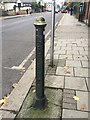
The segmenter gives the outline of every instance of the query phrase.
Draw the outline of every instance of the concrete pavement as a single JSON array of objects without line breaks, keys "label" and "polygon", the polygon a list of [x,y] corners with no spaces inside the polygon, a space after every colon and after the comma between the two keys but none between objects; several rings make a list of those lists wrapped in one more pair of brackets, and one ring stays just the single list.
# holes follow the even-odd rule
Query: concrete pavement
[{"label": "concrete pavement", "polygon": [[[14,19],[14,18],[25,17],[25,16],[30,16],[31,14],[21,14],[21,15],[13,15],[13,16],[0,16],[0,20],[3,20],[4,19],[5,20],[5,19]],[[37,13],[34,13],[34,14],[37,14]],[[33,13],[32,13],[33,14]]]},{"label": "concrete pavement", "polygon": [[[27,75],[22,78],[24,82],[22,84],[22,80],[21,79],[17,86],[13,91],[7,102],[0,108],[0,114],[1,112],[3,118],[10,118],[14,119],[17,115],[17,118],[47,118],[54,118],[63,119],[63,120],[67,118],[79,118],[84,119],[82,118],[89,120],[90,118],[90,108],[89,104],[90,92],[90,76],[89,72],[90,68],[89,64],[90,62],[89,49],[90,51],[89,40],[89,30],[90,30],[85,24],[78,22],[78,20],[68,14],[66,14],[63,19],[62,22],[59,23],[57,28],[55,32],[54,53],[54,65],[56,66],[52,67],[48,66],[50,62],[50,55],[49,50],[50,44],[50,40],[47,40],[46,44],[45,71],[45,94],[48,100],[48,107],[43,111],[37,111],[30,108],[32,97],[35,93],[34,67],[35,61],[33,61],[27,73],[24,74]],[[31,70],[32,74],[28,74]]]},{"label": "concrete pavement", "polygon": [[[90,88],[89,84],[90,86],[89,76],[90,78],[89,71],[90,70],[89,63],[90,58],[89,53],[89,46],[90,48],[88,41],[89,43],[89,29],[85,24],[78,22],[78,20],[68,14],[66,15],[65,16],[63,22],[62,20],[62,25],[58,26],[58,28],[56,32],[56,37],[55,39],[57,40],[54,53],[56,57],[55,56],[55,60],[57,56],[57,66],[56,68],[54,77],[56,76],[61,77],[62,75],[64,81],[57,84],[62,84],[63,93],[62,110],[62,118],[88,118],[88,117],[90,110],[89,104]],[[63,61],[64,64],[60,64],[63,63],[60,61]]]},{"label": "concrete pavement", "polygon": [[22,17],[29,16],[31,14],[21,14],[23,15],[19,15],[9,16],[1,16],[0,19],[2,20],[5,19],[3,20],[7,19],[10,19]]}]

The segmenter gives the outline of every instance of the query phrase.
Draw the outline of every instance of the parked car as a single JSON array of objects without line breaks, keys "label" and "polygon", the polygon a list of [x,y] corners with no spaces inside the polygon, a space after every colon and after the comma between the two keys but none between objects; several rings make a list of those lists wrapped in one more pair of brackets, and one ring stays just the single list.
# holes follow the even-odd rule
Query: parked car
[{"label": "parked car", "polygon": [[64,13],[68,13],[68,10],[64,9],[60,9],[62,10],[59,12]]},{"label": "parked car", "polygon": [[66,6],[62,6],[61,10],[59,11],[62,13],[68,13],[67,7]]}]

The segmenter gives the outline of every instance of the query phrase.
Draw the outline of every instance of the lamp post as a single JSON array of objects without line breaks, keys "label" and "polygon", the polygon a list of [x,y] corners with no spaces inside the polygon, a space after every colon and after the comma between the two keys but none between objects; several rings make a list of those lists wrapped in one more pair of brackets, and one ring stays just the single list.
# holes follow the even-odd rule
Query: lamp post
[{"label": "lamp post", "polygon": [[53,67],[54,65],[53,66],[54,53],[54,38],[55,24],[55,0],[52,0],[52,24],[51,35],[50,48],[50,66]]},{"label": "lamp post", "polygon": [[19,12],[20,10],[21,4],[21,0],[17,0],[18,8]]},{"label": "lamp post", "polygon": [[43,13],[43,8],[44,4],[43,0],[39,1],[41,2],[41,9]]},{"label": "lamp post", "polygon": [[82,2],[81,4],[80,2],[79,13],[79,21],[83,22],[83,7],[84,7]]}]

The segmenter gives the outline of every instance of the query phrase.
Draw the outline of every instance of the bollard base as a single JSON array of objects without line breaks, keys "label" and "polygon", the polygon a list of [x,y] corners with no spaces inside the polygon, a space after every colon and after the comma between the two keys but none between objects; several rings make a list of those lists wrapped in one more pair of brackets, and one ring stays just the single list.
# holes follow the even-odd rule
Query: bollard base
[{"label": "bollard base", "polygon": [[32,106],[37,109],[45,109],[47,106],[47,100],[45,96],[43,97],[45,98],[39,99],[35,97],[33,101],[33,105]]},{"label": "bollard base", "polygon": [[55,120],[53,119],[58,120],[60,120],[61,115],[62,111],[62,95],[63,93],[61,89],[57,89],[48,87],[45,88],[45,92],[46,98],[48,102],[47,107],[46,105],[45,109],[37,109],[32,106],[33,100],[34,97],[35,99],[35,91],[33,94],[32,92],[35,88],[36,87],[32,87],[30,90],[30,91],[27,96],[17,116],[16,115],[16,120],[25,120],[23,119],[28,120],[44,120],[45,117],[45,120]]}]

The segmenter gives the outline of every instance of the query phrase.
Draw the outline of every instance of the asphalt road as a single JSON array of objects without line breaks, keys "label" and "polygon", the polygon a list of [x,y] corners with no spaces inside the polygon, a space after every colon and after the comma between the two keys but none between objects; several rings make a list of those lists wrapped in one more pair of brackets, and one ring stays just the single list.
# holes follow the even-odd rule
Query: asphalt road
[{"label": "asphalt road", "polygon": [[[17,83],[26,70],[30,64],[30,61],[27,61],[25,68],[25,70],[10,69],[14,66],[19,66],[22,62],[30,53],[35,46],[35,28],[33,24],[37,16],[43,16],[45,18],[47,25],[45,30],[45,34],[47,34],[51,29],[51,13],[36,13],[34,14],[33,14],[23,17],[16,18],[3,20],[2,23],[2,56],[2,96],[6,95],[12,91],[13,87],[12,88],[13,83]],[[56,15],[56,22],[61,20],[60,19],[62,18],[63,14],[59,13],[57,14]],[[31,59],[35,58],[34,57],[33,55]],[[1,95],[0,97],[1,99]]]}]

